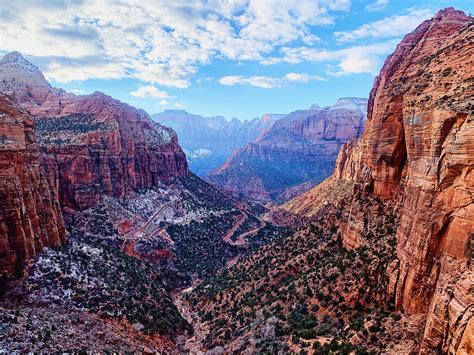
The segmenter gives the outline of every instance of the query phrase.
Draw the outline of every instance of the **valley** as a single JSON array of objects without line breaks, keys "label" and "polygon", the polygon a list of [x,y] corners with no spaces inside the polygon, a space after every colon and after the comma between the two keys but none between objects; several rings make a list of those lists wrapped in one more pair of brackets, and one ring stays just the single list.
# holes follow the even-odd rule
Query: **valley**
[{"label": "valley", "polygon": [[[7,53],[0,61],[0,352],[142,353],[399,354],[471,354],[474,350],[474,277],[472,255],[474,236],[474,18],[450,7],[437,12],[406,35],[386,59],[367,98],[343,97],[330,106],[296,110],[286,115],[268,114],[250,121],[193,115],[179,108],[152,115],[101,92],[79,95],[52,86],[40,69],[18,52]],[[258,84],[260,89],[284,89],[290,82],[326,81],[318,76],[289,74],[278,78],[231,76],[218,82],[228,86]],[[166,101],[176,97],[142,85],[133,96],[145,94]]]}]

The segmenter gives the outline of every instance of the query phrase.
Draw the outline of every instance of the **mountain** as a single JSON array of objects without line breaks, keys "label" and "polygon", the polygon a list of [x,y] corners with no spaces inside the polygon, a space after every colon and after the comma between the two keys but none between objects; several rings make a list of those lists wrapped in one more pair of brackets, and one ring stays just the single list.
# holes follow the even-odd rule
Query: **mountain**
[{"label": "mountain", "polygon": [[251,120],[241,121],[235,118],[230,121],[221,116],[213,117],[207,117],[191,114],[183,110],[165,110],[164,112],[155,114],[151,116],[153,120],[174,129],[178,136],[180,145],[182,146],[186,154],[191,171],[200,176],[204,176],[224,163],[234,150],[256,139],[265,132],[280,118],[285,115],[273,114],[268,114],[264,115],[260,118],[255,118]]},{"label": "mountain", "polygon": [[15,52],[5,56],[0,62],[0,197],[0,323],[9,329],[10,337],[0,339],[0,348],[13,351],[69,349],[76,351],[84,349],[143,351],[168,351],[174,349],[180,337],[189,337],[193,332],[192,326],[175,304],[175,293],[193,282],[224,267],[229,261],[287,233],[288,228],[277,228],[257,217],[265,208],[242,201],[207,183],[189,171],[185,156],[172,129],[151,120],[146,113],[99,92],[79,97],[50,86],[38,68]]},{"label": "mountain", "polygon": [[224,164],[209,175],[208,180],[220,186],[229,191],[254,199],[264,201],[280,201],[288,199],[310,188],[330,175],[333,170],[338,151],[343,143],[352,138],[358,137],[361,133],[366,114],[366,108],[367,100],[358,98],[341,98],[332,106],[321,109],[316,104],[307,110],[301,110],[291,113],[278,121],[265,133],[254,142],[248,144],[244,147],[236,150],[230,158]]},{"label": "mountain", "polygon": [[345,143],[340,151],[333,175],[318,186],[282,206],[288,214],[302,214],[313,222],[303,222],[296,234],[265,246],[199,286],[188,297],[190,304],[203,320],[202,328],[209,330],[203,338],[203,347],[209,349],[299,352],[304,351],[327,352],[438,353],[472,353],[474,323],[473,306],[472,232],[474,228],[474,193],[473,104],[472,68],[474,53],[474,18],[448,7],[426,21],[405,37],[385,62],[370,94],[367,120],[362,138]]},{"label": "mountain", "polygon": [[0,94],[0,110],[1,114],[0,127],[0,256],[0,272],[4,270],[7,274],[21,276],[26,263],[36,257],[46,247],[59,247],[65,240],[65,229],[57,192],[54,187],[54,181],[49,179],[40,163],[39,149],[35,139],[35,128],[33,118],[8,96]]},{"label": "mountain", "polygon": [[153,122],[144,111],[138,110],[98,92],[91,95],[77,96],[50,87],[39,70],[26,60],[16,51],[5,56],[0,63],[0,91],[11,95],[36,118],[36,131],[46,172],[58,182],[62,205],[75,209],[89,208],[97,202],[101,194],[112,196],[123,196],[137,189],[150,188],[173,177],[186,176],[188,172],[184,154],[178,144],[176,134],[170,129]]}]

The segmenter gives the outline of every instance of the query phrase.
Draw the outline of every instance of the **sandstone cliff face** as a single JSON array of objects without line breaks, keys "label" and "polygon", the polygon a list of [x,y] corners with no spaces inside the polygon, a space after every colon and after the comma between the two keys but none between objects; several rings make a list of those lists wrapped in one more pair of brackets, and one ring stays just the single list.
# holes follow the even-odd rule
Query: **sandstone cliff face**
[{"label": "sandstone cliff face", "polygon": [[51,180],[49,180],[40,163],[40,157],[35,138],[34,119],[19,107],[11,98],[0,94],[0,274],[12,275],[21,271],[23,265],[33,258],[47,246],[59,247],[65,239],[64,225],[58,195]]},{"label": "sandstone cliff face", "polygon": [[333,170],[336,158],[341,145],[348,140],[357,137],[361,134],[366,113],[365,109],[367,101],[363,99],[351,98],[342,98],[334,106],[322,109],[318,107],[294,112],[277,121],[269,130],[256,141],[235,152],[224,165],[209,176],[209,180],[218,184],[228,190],[253,198],[266,201],[283,199],[289,189],[296,189],[300,186],[312,187],[307,182],[314,184],[320,182],[330,175]]},{"label": "sandstone cliff face", "polygon": [[172,130],[151,121],[146,113],[129,106],[100,93],[95,93],[91,95],[78,97],[70,94],[64,94],[46,101],[41,107],[29,109],[36,117],[38,139],[48,171],[58,176],[63,205],[75,209],[84,209],[96,204],[101,194],[112,196],[123,196],[138,189],[146,189],[169,181],[174,177],[185,176],[188,172],[185,157],[178,144],[176,135]]},{"label": "sandstone cliff face", "polygon": [[179,146],[176,135],[172,130],[152,121],[144,111],[136,109],[100,93],[84,96],[76,96],[50,87],[39,70],[17,53],[13,53],[6,56],[0,63],[0,89],[13,95],[35,118],[38,141],[42,155],[43,166],[50,179],[54,180],[64,208],[83,209],[93,206],[98,201],[101,194],[112,196],[123,196],[136,190],[150,188],[169,181],[174,177],[186,176],[188,169],[184,154]]},{"label": "sandstone cliff face", "polygon": [[[363,136],[358,142],[350,142],[342,147],[332,180],[335,185],[342,180],[354,185],[353,192],[345,197],[353,200],[345,213],[345,222],[340,226],[345,247],[351,248],[363,245],[363,233],[368,221],[377,211],[366,210],[358,202],[363,195],[380,199],[401,217],[397,233],[397,265],[390,272],[390,287],[396,306],[411,314],[427,314],[421,351],[433,351],[454,352],[467,344],[472,337],[472,317],[474,310],[472,255],[471,247],[474,228],[474,140],[473,69],[474,59],[474,37],[473,18],[449,8],[438,13],[432,20],[426,21],[404,39],[385,63],[370,95],[368,117]],[[312,206],[313,215],[318,207]],[[301,195],[299,203],[306,198]]]}]

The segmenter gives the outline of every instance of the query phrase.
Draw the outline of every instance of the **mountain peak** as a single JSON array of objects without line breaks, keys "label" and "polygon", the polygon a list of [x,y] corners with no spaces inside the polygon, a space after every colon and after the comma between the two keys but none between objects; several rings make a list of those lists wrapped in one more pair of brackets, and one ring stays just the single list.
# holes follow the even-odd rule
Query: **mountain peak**
[{"label": "mountain peak", "polygon": [[22,53],[14,51],[5,55],[0,61],[0,66],[5,67],[13,67],[22,69],[29,72],[40,76],[44,78],[40,70],[34,65],[29,61],[23,57]]},{"label": "mountain peak", "polygon": [[22,55],[21,53],[17,51],[13,51],[4,55],[4,56],[0,62],[4,63],[9,62],[9,63],[18,62],[24,62],[29,63]]},{"label": "mountain peak", "polygon": [[361,111],[366,112],[367,110],[368,99],[364,98],[350,97],[343,97],[339,99],[338,99],[335,104],[330,107],[330,109],[345,109]]},{"label": "mountain peak", "polygon": [[13,94],[20,103],[24,103],[28,102],[33,105],[40,104],[42,103],[53,89],[46,80],[41,71],[29,61],[23,57],[21,53],[17,52],[12,52],[5,55],[0,61],[0,91]]}]

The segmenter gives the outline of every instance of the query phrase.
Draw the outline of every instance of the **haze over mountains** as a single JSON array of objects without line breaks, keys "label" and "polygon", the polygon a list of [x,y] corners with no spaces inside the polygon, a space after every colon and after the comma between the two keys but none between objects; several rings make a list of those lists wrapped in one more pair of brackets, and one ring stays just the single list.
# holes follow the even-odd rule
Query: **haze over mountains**
[{"label": "haze over mountains", "polygon": [[223,117],[205,117],[191,114],[183,110],[166,110],[166,111],[152,115],[152,119],[175,130],[186,155],[190,167],[193,172],[200,176],[204,176],[224,163],[234,150],[247,144],[255,140],[266,131],[280,118],[284,116],[280,114],[266,114],[261,117],[250,120],[241,121],[236,118],[228,121]]},{"label": "haze over mountains", "polygon": [[[275,116],[242,123],[203,118],[179,111],[165,112],[158,119],[168,120],[178,131],[152,120],[147,113],[101,93],[79,96],[51,87],[39,69],[16,51],[0,59],[0,335],[0,351],[11,352],[307,353],[470,354],[474,348],[474,274],[472,266],[474,227],[474,17],[447,7],[406,35],[383,66],[367,99],[343,98],[325,109],[315,106],[280,117]],[[219,151],[217,147],[233,155],[211,174],[212,185],[194,174],[188,165]],[[190,146],[188,153],[181,146],[180,130]],[[216,162],[209,160],[198,166],[205,171]],[[250,139],[242,148],[232,147]]]}]

